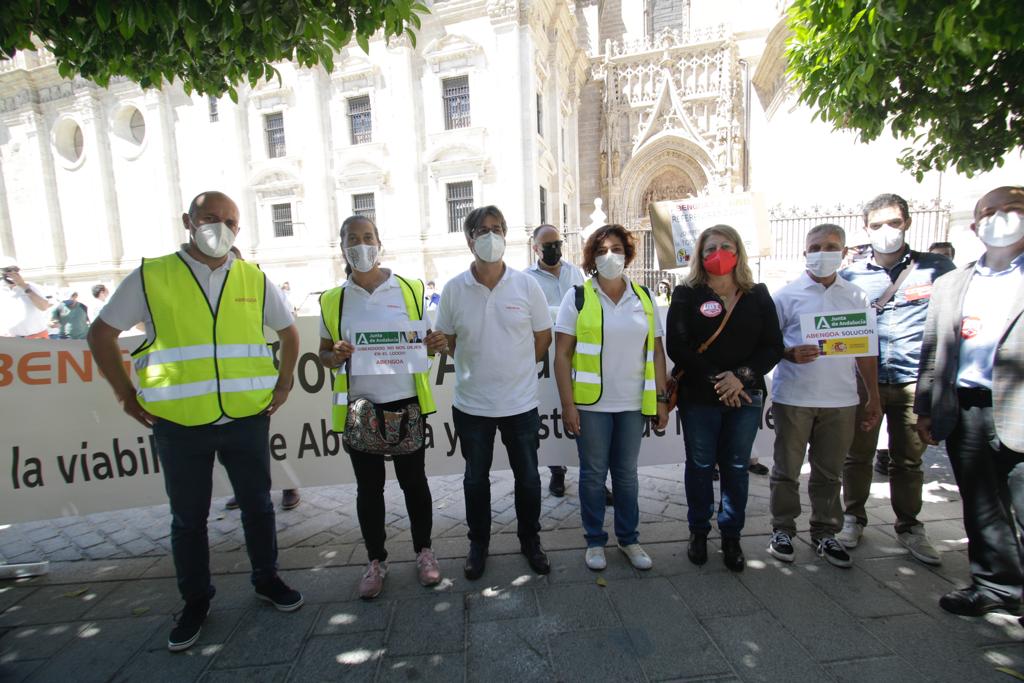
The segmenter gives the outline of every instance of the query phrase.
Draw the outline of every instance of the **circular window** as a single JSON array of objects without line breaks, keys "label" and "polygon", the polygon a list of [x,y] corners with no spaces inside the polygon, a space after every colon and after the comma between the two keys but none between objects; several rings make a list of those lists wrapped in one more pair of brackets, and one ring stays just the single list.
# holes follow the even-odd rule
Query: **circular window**
[{"label": "circular window", "polygon": [[111,120],[111,142],[114,149],[122,156],[128,159],[135,159],[142,153],[146,145],[146,118],[140,109],[130,104],[125,104],[116,110]]},{"label": "circular window", "polygon": [[58,158],[66,168],[75,168],[82,163],[84,156],[84,135],[82,129],[76,120],[70,117],[63,117],[55,124],[52,135],[52,142]]},{"label": "circular window", "polygon": [[146,127],[145,120],[142,114],[138,109],[134,109],[129,121],[129,126],[131,137],[136,143],[140,144],[145,140]]}]

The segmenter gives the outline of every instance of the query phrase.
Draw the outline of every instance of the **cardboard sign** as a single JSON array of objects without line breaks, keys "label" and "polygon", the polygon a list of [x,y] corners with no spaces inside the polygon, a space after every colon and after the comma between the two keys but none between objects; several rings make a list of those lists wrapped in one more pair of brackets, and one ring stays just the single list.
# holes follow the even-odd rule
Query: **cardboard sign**
[{"label": "cardboard sign", "polygon": [[695,254],[696,242],[701,232],[707,228],[722,224],[730,226],[739,232],[749,257],[766,256],[771,255],[771,240],[767,209],[761,195],[756,193],[740,193],[706,197],[694,197],[678,200],[653,203],[648,206],[659,266],[663,270],[688,267]]}]

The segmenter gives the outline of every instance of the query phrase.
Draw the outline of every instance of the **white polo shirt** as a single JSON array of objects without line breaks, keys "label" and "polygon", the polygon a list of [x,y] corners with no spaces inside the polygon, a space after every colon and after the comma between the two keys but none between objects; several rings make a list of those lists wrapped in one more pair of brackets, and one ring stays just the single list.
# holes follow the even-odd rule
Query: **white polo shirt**
[{"label": "white polo shirt", "polygon": [[[98,318],[118,330],[128,330],[140,322],[144,323],[147,343],[155,338],[152,320],[143,291],[141,268],[132,271],[109,298]],[[227,275],[235,259],[234,255],[229,252],[227,260],[220,267],[213,269],[189,255],[183,246],[178,253],[189,267],[203,291],[212,310],[216,311]],[[291,309],[282,291],[265,277],[264,317],[265,326],[277,331],[288,327],[295,321]]]},{"label": "white polo shirt", "polygon": [[[582,410],[601,412],[639,411],[642,406],[648,325],[642,302],[634,291],[628,278],[623,276],[627,288],[617,303],[613,302],[598,284],[596,289],[603,313],[603,326],[601,366],[602,391],[600,399],[594,405],[578,406]],[[555,332],[576,336],[576,327],[579,313],[576,308],[575,291],[571,289],[562,300],[555,325]],[[660,315],[655,308],[654,315],[655,336],[659,344],[663,333]]]},{"label": "white polo shirt", "polygon": [[501,417],[515,415],[534,409],[539,405],[537,367],[535,358],[534,333],[550,329],[552,325],[547,302],[537,282],[532,277],[506,266],[504,273],[493,290],[479,283],[469,269],[446,283],[441,297],[436,326],[443,334],[456,336],[455,361],[456,377],[453,405],[465,413],[485,417]]},{"label": "white polo shirt", "polygon": [[[38,309],[23,288],[3,281],[0,285],[0,336],[15,337],[22,337],[37,334],[48,330],[50,315],[48,311]],[[25,281],[26,286],[40,297],[47,298],[44,290],[34,283]]]},{"label": "white polo shirt", "polygon": [[[352,332],[364,324],[395,323],[395,329],[404,329],[403,325],[410,320],[402,292],[400,283],[389,270],[387,279],[370,293],[350,279],[343,283],[344,292],[340,328],[343,339],[352,342]],[[389,375],[349,375],[349,401],[364,397],[374,403],[385,403],[413,397],[416,393],[413,373]],[[320,338],[331,340],[332,336],[320,316]]]},{"label": "white polo shirt", "polygon": [[[820,357],[809,363],[798,364],[784,359],[776,366],[772,382],[772,398],[774,402],[801,407],[832,408],[854,406],[859,403],[856,374],[856,363],[854,358],[839,357],[825,358]],[[861,288],[838,276],[828,288],[816,282],[805,272],[773,295],[786,348],[804,344],[800,328],[800,315],[807,314],[869,308],[868,297]]]},{"label": "white polo shirt", "polygon": [[583,274],[579,268],[562,259],[558,277],[543,269],[535,262],[528,268],[524,272],[536,279],[542,290],[549,306],[556,307],[560,305],[565,294],[576,285],[582,285],[584,281]]}]

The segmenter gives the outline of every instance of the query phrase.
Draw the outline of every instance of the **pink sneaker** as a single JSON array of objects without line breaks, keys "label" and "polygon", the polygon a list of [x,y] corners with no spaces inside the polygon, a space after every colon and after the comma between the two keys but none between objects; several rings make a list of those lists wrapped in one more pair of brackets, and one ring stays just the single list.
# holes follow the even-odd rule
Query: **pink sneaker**
[{"label": "pink sneaker", "polygon": [[372,560],[369,564],[359,584],[359,590],[360,598],[367,600],[373,599],[379,595],[383,588],[384,579],[387,574],[387,563],[376,560]]},{"label": "pink sneaker", "polygon": [[416,562],[418,571],[418,575],[421,585],[426,586],[432,586],[438,584],[441,579],[441,573],[435,556],[430,548],[424,548],[418,553]]}]

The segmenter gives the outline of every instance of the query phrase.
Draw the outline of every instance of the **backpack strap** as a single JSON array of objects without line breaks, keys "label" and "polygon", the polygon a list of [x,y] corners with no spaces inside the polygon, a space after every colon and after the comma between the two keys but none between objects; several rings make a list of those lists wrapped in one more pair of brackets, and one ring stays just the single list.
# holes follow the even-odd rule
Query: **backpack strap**
[{"label": "backpack strap", "polygon": [[584,296],[583,285],[574,285],[574,291],[575,305],[577,312],[581,312],[584,305]]}]

